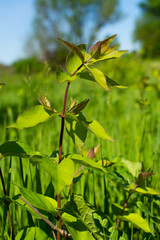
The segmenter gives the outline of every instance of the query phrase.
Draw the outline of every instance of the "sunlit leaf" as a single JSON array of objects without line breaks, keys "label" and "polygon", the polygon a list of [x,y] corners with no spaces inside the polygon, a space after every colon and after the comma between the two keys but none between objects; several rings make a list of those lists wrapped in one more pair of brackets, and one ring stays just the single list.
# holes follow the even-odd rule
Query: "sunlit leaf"
[{"label": "sunlit leaf", "polygon": [[67,213],[72,215],[76,217],[81,221],[97,240],[103,240],[104,238],[104,233],[100,231],[100,229],[96,227],[95,220],[93,217],[93,213],[94,215],[95,211],[92,207],[87,204],[81,195],[76,194],[72,194],[70,199],[64,206],[62,210]]},{"label": "sunlit leaf", "polygon": [[138,187],[134,190],[132,191],[136,192],[140,194],[153,195],[160,195],[160,192],[158,192],[152,188],[147,187],[141,188],[142,187]]},{"label": "sunlit leaf", "polygon": [[41,105],[37,105],[28,109],[21,114],[17,119],[15,123],[14,123],[7,127],[10,128],[14,128],[21,129],[25,128],[32,127],[40,123],[44,122],[50,118],[54,116],[60,115],[60,112],[56,112],[48,111]]},{"label": "sunlit leaf", "polygon": [[129,51],[125,50],[116,50],[112,48],[113,51],[109,51],[109,52],[101,56],[97,59],[92,59],[91,58],[90,63],[94,63],[103,61],[111,59],[119,58],[124,54]]},{"label": "sunlit leaf", "polygon": [[15,238],[15,240],[23,240],[21,239],[26,240],[42,240],[46,239],[47,240],[51,239],[42,229],[36,226],[36,227],[25,228],[25,229],[19,231]]},{"label": "sunlit leaf", "polygon": [[106,169],[102,167],[96,162],[89,158],[85,156],[77,154],[71,154],[73,155],[69,155],[69,158],[73,160],[75,162],[85,166],[93,169],[98,170],[104,173],[108,173]]},{"label": "sunlit leaf", "polygon": [[90,239],[88,240],[93,240],[95,239],[92,235],[88,230],[86,226],[77,218],[72,215],[71,215],[67,213],[63,213],[61,217],[61,218],[64,222],[69,232],[71,233],[72,237],[73,240],[80,240],[84,239],[85,240]]},{"label": "sunlit leaf", "polygon": [[53,180],[53,184],[57,194],[58,194],[62,191],[64,187],[71,184],[73,178],[75,173],[74,169],[74,165],[73,161],[69,158],[63,159],[59,165],[56,160],[52,158],[44,158],[42,164],[43,168],[50,174]]},{"label": "sunlit leaf", "polygon": [[111,42],[116,36],[117,35],[114,35],[102,41],[99,41],[90,48],[89,51],[92,57],[93,58],[97,59],[103,54],[106,52],[107,52],[109,46]]},{"label": "sunlit leaf", "polygon": [[120,216],[121,217],[117,217],[122,220],[131,222],[137,227],[143,230],[144,232],[151,233],[151,231],[147,222],[139,215],[135,213],[129,213],[131,214]]},{"label": "sunlit leaf", "polygon": [[[76,127],[76,124],[78,124],[74,121],[77,121],[79,125],[80,129],[82,125],[88,130],[92,132],[95,136],[101,139],[106,140],[113,141],[113,140],[108,134],[105,130],[96,120],[90,121],[90,122],[86,120],[86,119],[82,113],[81,113],[77,116],[69,114],[66,114],[67,118],[65,119],[70,122],[70,126],[71,128],[71,124],[74,123]],[[74,128],[75,130],[75,127]]]},{"label": "sunlit leaf", "polygon": [[109,235],[109,240],[118,240],[118,231],[115,226],[111,226],[113,227],[109,228],[110,236]]},{"label": "sunlit leaf", "polygon": [[129,51],[126,50],[114,50],[109,53],[105,55],[104,55],[97,60],[97,62],[107,60],[108,59],[119,58],[125,53]]},{"label": "sunlit leaf", "polygon": [[[41,219],[41,217],[27,205],[24,201],[19,198],[20,197],[20,193],[19,195],[17,195],[12,198],[14,203],[20,206],[22,210],[23,208],[24,210],[29,212],[33,217],[37,219]],[[48,213],[45,214],[45,211],[43,214],[46,218],[47,216]]]},{"label": "sunlit leaf", "polygon": [[107,91],[111,91],[110,90],[107,84],[106,78],[103,72],[96,68],[86,66],[87,71],[88,71],[99,85]]},{"label": "sunlit leaf", "polygon": [[108,86],[113,87],[119,88],[122,89],[128,88],[125,86],[123,86],[110,79],[110,78],[106,76],[105,75]]},{"label": "sunlit leaf", "polygon": [[70,117],[66,117],[65,126],[68,134],[71,138],[73,142],[77,147],[80,152],[82,148],[86,139],[87,135],[87,130],[82,123],[76,120],[78,118],[74,119]]},{"label": "sunlit leaf", "polygon": [[[66,61],[66,67],[69,74],[72,75],[76,70],[78,75],[81,71],[84,70],[84,66],[82,65],[82,61],[76,54],[71,51],[68,55]],[[79,49],[83,55],[84,57],[84,62],[90,58],[91,56],[86,51],[86,44],[81,44],[76,46],[78,47],[76,48],[80,48]]]},{"label": "sunlit leaf", "polygon": [[140,162],[135,162],[124,159],[121,160],[121,161],[132,175],[132,176],[137,177],[138,177],[139,174],[142,168],[142,163]]},{"label": "sunlit leaf", "polygon": [[81,59],[82,63],[84,62],[84,57],[79,48],[75,45],[74,44],[61,39],[62,38],[58,38],[58,40],[64,43],[67,47],[71,49],[71,51],[75,54]]},{"label": "sunlit leaf", "polygon": [[57,81],[58,79],[59,83],[67,82],[71,82],[75,80],[78,76],[75,75],[71,77],[71,76],[64,71],[61,67],[62,66],[57,66],[56,73]]},{"label": "sunlit leaf", "polygon": [[43,195],[32,191],[27,188],[21,187],[19,187],[20,191],[22,195],[25,199],[28,202],[33,206],[36,208],[43,210],[44,210],[53,214],[56,214],[57,216],[58,211],[56,210],[57,206],[57,201],[52,198]]},{"label": "sunlit leaf", "polygon": [[95,120],[94,120],[88,124],[87,128],[97,137],[104,140],[114,141],[108,134],[102,126]]}]

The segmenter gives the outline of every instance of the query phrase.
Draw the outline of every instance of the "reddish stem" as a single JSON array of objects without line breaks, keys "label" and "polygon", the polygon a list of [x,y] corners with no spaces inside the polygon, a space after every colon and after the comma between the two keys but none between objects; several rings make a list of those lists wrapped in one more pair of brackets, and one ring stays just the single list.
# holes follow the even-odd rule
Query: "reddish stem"
[{"label": "reddish stem", "polygon": [[[68,82],[66,88],[64,97],[63,110],[61,116],[60,114],[61,118],[61,129],[60,133],[59,146],[59,163],[61,162],[62,156],[62,146],[63,140],[64,128],[65,114],[66,104],[68,91],[70,84],[70,82]],[[59,193],[57,196],[57,208],[61,208],[61,196]],[[61,233],[57,232],[57,240],[60,240],[60,234]],[[57,227],[60,228],[60,220],[57,220]]]},{"label": "reddish stem", "polygon": [[59,147],[59,163],[61,162],[62,152],[63,135],[64,131],[64,122],[65,114],[66,104],[68,91],[70,83],[71,82],[68,82],[66,87],[63,106],[63,111],[61,115],[60,114],[61,118],[61,130],[60,134]]},{"label": "reddish stem", "polygon": [[[120,216],[122,216],[124,212],[124,211],[127,206],[129,199],[132,194],[131,192],[130,192],[126,201],[120,214]],[[118,219],[116,224],[116,228],[117,230],[120,222],[120,219]],[[134,191],[138,186],[138,184],[136,184],[133,189]]]}]

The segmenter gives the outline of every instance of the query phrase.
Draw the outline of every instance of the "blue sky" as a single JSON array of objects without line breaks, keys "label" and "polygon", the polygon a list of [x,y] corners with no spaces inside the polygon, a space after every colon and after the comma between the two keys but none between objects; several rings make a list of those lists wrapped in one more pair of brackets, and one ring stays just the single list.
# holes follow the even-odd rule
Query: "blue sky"
[{"label": "blue sky", "polygon": [[[34,0],[1,0],[0,7],[0,63],[7,64],[11,64],[17,59],[25,57],[26,52],[25,51],[25,42],[32,30],[32,23],[34,15]],[[123,14],[123,18],[118,22],[114,24],[109,24],[101,33],[98,40],[103,40],[104,35],[112,35],[116,33],[118,37],[121,49],[126,49],[130,51],[135,50],[138,46],[137,44],[133,43],[132,39],[133,39],[132,35],[135,25],[136,19],[140,16],[141,12],[138,5],[142,0],[120,0],[121,7]]]}]

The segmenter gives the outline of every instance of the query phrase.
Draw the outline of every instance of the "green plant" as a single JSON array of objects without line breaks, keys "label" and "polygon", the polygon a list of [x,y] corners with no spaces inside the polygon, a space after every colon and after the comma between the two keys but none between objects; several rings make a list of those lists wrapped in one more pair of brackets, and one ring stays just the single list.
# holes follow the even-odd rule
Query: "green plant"
[{"label": "green plant", "polygon": [[[23,143],[14,141],[5,143],[0,146],[0,152],[3,157],[11,157],[18,156],[20,161],[20,171],[22,180],[22,184],[17,184],[19,190],[19,194],[12,197],[4,191],[5,198],[1,201],[10,205],[10,203],[17,204],[29,212],[30,225],[27,229],[19,231],[15,240],[27,237],[31,239],[47,239],[56,238],[54,231],[57,231],[57,240],[61,236],[76,239],[118,239],[118,231],[113,225],[109,215],[102,213],[92,205],[86,202],[82,195],[73,192],[74,185],[79,182],[85,173],[84,168],[101,172],[104,178],[104,186],[105,192],[107,187],[105,178],[105,174],[109,181],[113,182],[116,180],[118,184],[127,185],[127,190],[129,195],[120,215],[119,219],[130,222],[137,225],[147,234],[151,235],[151,231],[147,223],[142,217],[135,213],[122,215],[126,208],[129,199],[133,193],[140,193],[146,195],[157,195],[158,193],[150,188],[144,188],[143,184],[145,179],[152,175],[149,171],[141,173],[137,175],[135,170],[134,176],[138,183],[131,187],[125,177],[117,171],[116,167],[111,170],[107,170],[115,163],[104,160],[93,160],[96,156],[100,146],[92,147],[88,152],[84,145],[87,135],[87,131],[91,132],[100,139],[114,141],[96,120],[88,121],[82,113],[82,111],[87,105],[90,99],[86,99],[79,103],[71,98],[68,109],[66,111],[67,96],[70,85],[74,81],[83,79],[98,83],[101,87],[108,91],[110,86],[122,87],[103,74],[100,70],[94,67],[93,64],[106,60],[119,57],[127,51],[115,50],[115,47],[109,47],[110,44],[116,35],[99,42],[90,48],[90,53],[86,53],[86,45],[82,44],[77,46],[73,44],[60,39],[64,44],[68,46],[71,50],[67,58],[66,65],[67,73],[61,67],[57,67],[57,78],[60,83],[67,83],[64,98],[63,108],[62,112],[56,110],[42,92],[39,101],[41,105],[34,106],[27,110],[19,116],[16,122],[8,127],[20,129],[31,127],[57,116],[61,118],[61,127],[59,141],[59,149],[54,151],[51,155],[45,155],[37,151],[32,150],[31,147]],[[27,188],[28,175],[27,168],[24,174],[22,158],[29,158],[30,163],[37,166],[41,165],[44,170],[49,174],[51,179],[44,195],[39,193],[38,168],[36,169],[37,173],[36,182],[37,180],[37,193]],[[78,149],[79,154],[71,153],[64,154],[62,150],[64,127]],[[42,223],[36,228],[31,220],[31,216],[37,219],[42,219],[50,228],[47,233],[43,231]],[[123,169],[127,168],[130,173],[135,168],[141,169],[141,165],[132,164],[126,160],[122,160]],[[144,212],[148,214],[142,203],[138,204]],[[155,221],[160,221],[152,214],[148,215]],[[125,239],[125,233],[122,234],[121,239]],[[117,229],[119,224],[118,220]],[[57,201],[55,199],[56,195]]]}]

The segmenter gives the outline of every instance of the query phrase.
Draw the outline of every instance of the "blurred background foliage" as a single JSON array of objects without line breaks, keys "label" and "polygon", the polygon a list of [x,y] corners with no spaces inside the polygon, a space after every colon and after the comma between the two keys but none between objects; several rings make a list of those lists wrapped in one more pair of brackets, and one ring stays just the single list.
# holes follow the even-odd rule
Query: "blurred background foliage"
[{"label": "blurred background foliage", "polygon": [[159,32],[160,26],[160,0],[147,0],[141,2],[140,6],[142,10],[142,16],[137,22],[135,30],[135,40],[136,40],[140,41],[142,50],[142,53],[144,57],[149,57],[153,58],[160,57],[160,40],[159,42],[160,36],[160,30]]},{"label": "blurred background foliage", "polygon": [[55,59],[59,62],[63,62],[65,59],[64,52],[66,49],[62,45],[58,43],[57,36],[71,42],[76,43],[74,44],[87,43],[90,45],[94,42],[98,34],[103,27],[109,22],[114,22],[118,20],[121,16],[119,8],[119,1],[117,0],[110,1],[102,0],[83,0],[77,1],[73,0],[69,1],[65,0],[61,0],[57,1],[53,0],[35,0],[35,8],[36,12],[35,17],[33,21],[33,33],[30,38],[27,45],[29,50],[36,53],[41,59],[49,61]]}]

